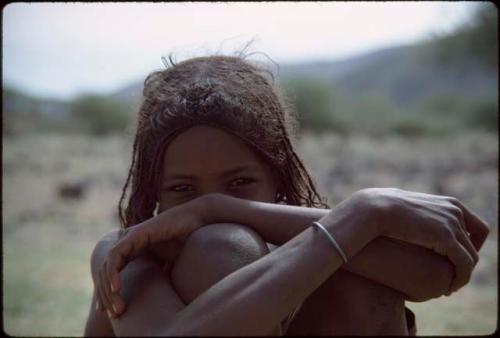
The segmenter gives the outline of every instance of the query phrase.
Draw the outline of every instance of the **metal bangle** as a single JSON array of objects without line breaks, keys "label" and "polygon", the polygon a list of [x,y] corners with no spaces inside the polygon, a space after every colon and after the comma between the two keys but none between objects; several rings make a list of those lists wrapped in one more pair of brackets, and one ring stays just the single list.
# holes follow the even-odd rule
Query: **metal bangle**
[{"label": "metal bangle", "polygon": [[347,258],[344,252],[341,248],[340,246],[331,234],[326,230],[324,226],[319,223],[319,222],[316,221],[311,223],[314,225],[322,231],[327,237],[333,245],[340,255],[344,263],[347,263]]}]

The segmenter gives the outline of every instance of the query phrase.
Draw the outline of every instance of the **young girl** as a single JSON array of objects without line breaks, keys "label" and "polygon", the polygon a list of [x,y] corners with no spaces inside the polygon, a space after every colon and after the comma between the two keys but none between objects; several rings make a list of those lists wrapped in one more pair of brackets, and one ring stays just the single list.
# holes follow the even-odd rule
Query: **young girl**
[{"label": "young girl", "polygon": [[91,260],[92,275],[95,287],[85,336],[220,335],[415,335],[414,317],[404,306],[405,300],[420,301],[450,294],[466,284],[478,259],[477,253],[488,234],[488,225],[455,198],[391,189],[375,188],[358,191],[330,210],[323,201],[290,141],[294,120],[265,72],[241,57],[211,56],[190,59],[149,75],[146,79],[133,149],[132,163],[119,205],[122,228],[105,235],[95,247]]}]

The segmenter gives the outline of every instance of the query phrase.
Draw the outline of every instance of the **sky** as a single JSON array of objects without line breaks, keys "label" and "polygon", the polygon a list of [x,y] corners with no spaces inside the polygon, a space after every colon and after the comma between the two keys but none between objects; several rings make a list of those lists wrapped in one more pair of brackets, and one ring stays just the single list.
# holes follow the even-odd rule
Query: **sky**
[{"label": "sky", "polygon": [[143,80],[150,71],[164,68],[161,58],[173,51],[179,61],[189,57],[203,55],[219,50],[229,54],[241,48],[248,40],[255,39],[250,51],[263,51],[278,63],[291,63],[324,60],[339,60],[376,49],[414,42],[452,29],[468,18],[474,5],[472,2],[411,2],[265,2],[243,3],[211,2],[149,3],[10,3],[2,9],[2,69],[4,86],[9,85],[32,95],[67,100],[83,93],[111,93],[132,83]]}]

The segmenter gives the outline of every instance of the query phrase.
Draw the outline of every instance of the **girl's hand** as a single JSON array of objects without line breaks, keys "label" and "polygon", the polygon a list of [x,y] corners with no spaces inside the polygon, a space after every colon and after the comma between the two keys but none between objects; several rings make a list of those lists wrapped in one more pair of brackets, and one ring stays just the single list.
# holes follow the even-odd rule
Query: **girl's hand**
[{"label": "girl's hand", "polygon": [[473,269],[478,260],[477,252],[483,244],[489,232],[489,227],[487,223],[471,211],[455,198],[407,191],[389,188],[373,188],[361,190],[362,194],[372,207],[379,211],[378,227],[381,235],[422,246],[431,249],[437,253],[448,257],[455,267],[455,277],[446,296],[468,283]]},{"label": "girl's hand", "polygon": [[150,248],[153,244],[165,241],[174,241],[180,244],[192,232],[205,224],[204,217],[204,199],[199,198],[169,209],[154,217],[144,222],[121,230],[115,243],[108,252],[107,256],[94,277],[96,292],[97,309],[101,311],[107,310],[110,317],[114,318],[123,312],[125,304],[119,293],[121,286],[119,273],[130,261],[144,253],[146,248]]},{"label": "girl's hand", "polygon": [[[109,251],[115,244],[118,240],[119,229],[114,229],[108,233],[103,236],[98,242],[94,248],[92,252],[91,259],[91,272],[92,278],[94,285],[94,289],[96,310],[102,312],[107,309],[103,306],[104,304],[103,299],[100,294],[103,294],[103,289],[100,280],[101,272],[103,263]],[[109,310],[113,312],[112,308],[108,308]],[[118,300],[119,303],[122,300]]]}]

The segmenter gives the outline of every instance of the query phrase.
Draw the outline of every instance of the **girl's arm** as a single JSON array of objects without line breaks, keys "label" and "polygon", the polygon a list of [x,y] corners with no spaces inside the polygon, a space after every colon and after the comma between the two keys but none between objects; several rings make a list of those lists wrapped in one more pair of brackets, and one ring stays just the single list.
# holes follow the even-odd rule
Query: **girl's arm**
[{"label": "girl's arm", "polygon": [[[454,267],[447,258],[423,247],[380,236],[365,247],[346,264],[342,268],[397,290],[405,295],[409,301],[423,301],[444,295],[449,289],[454,276]],[[205,223],[231,222],[246,225],[255,229],[266,241],[280,246],[311,225],[311,223],[325,216],[331,210],[301,207],[244,200],[221,194],[211,194],[205,196],[208,207]]]},{"label": "girl's arm", "polygon": [[[172,317],[165,317],[166,330],[160,333],[173,335],[186,334],[233,334],[237,333],[254,335],[266,332],[303,300],[342,265],[338,253],[319,230],[309,227],[273,252],[225,277]],[[326,228],[338,241],[350,260],[366,245],[377,236],[385,236],[431,249],[440,255],[447,256],[455,266],[455,276],[449,290],[454,292],[467,283],[478,257],[466,232],[476,233],[479,245],[483,243],[488,232],[488,225],[471,213],[456,200],[439,196],[409,192],[396,189],[370,189],[356,193],[339,204],[320,220]],[[118,297],[121,289],[120,272],[148,247],[155,243],[186,238],[193,231],[206,224],[201,217],[207,215],[207,205],[200,207],[200,200],[186,203],[169,209],[146,221],[128,228],[109,252],[100,272],[99,293],[106,309],[112,308],[114,298]]]},{"label": "girl's arm", "polygon": [[[165,317],[166,329],[160,333],[166,335],[207,335],[236,334],[257,335],[265,333],[316,289],[341,266],[342,262],[338,253],[320,230],[309,227],[268,255],[230,274],[221,280],[172,317]],[[414,193],[391,189],[375,189],[355,194],[338,205],[319,220],[340,244],[349,259],[355,255],[375,237],[384,236],[423,246],[449,258],[455,266],[455,276],[449,292],[456,291],[468,281],[477,258],[477,254],[465,232],[473,232],[476,224],[488,228],[481,219],[473,219],[463,226],[462,215],[467,213],[467,209],[457,207],[449,200],[438,196]],[[187,206],[183,205],[168,210],[157,216],[140,224],[131,227],[110,251],[105,263],[105,273],[101,275],[101,284],[105,285],[105,294],[110,288],[114,289],[113,295],[118,295],[121,289],[119,272],[132,260],[152,243],[183,238],[202,225],[201,221],[190,223],[186,218],[193,217]],[[393,217],[404,222],[394,222]]]},{"label": "girl's arm", "polygon": [[[127,336],[135,326],[145,329],[148,335],[174,336],[185,335],[261,335],[267,333],[340,267],[342,261],[335,250],[322,233],[311,228],[304,231],[268,255],[230,274],[215,284],[196,298],[187,306],[175,308],[178,300],[169,296],[160,296],[166,301],[167,311],[158,311],[153,317],[158,319],[157,324],[146,327],[142,324],[125,317],[130,315],[131,308],[140,298],[131,299],[126,312],[118,319],[111,319],[116,332],[116,326],[128,323]],[[333,212],[322,218],[323,224],[343,246],[348,255],[352,255],[378,235],[375,223],[369,221],[367,208],[364,213],[355,218],[349,217],[345,212]],[[127,280],[119,290],[123,293],[130,288],[130,276],[123,275],[130,265],[141,258],[136,258],[122,270],[122,278]],[[141,295],[148,292],[144,286],[142,290],[137,290]],[[95,258],[96,267],[101,266]],[[110,284],[101,278],[101,283]],[[164,284],[171,289],[168,281]],[[174,304],[169,304],[172,298]]]}]

